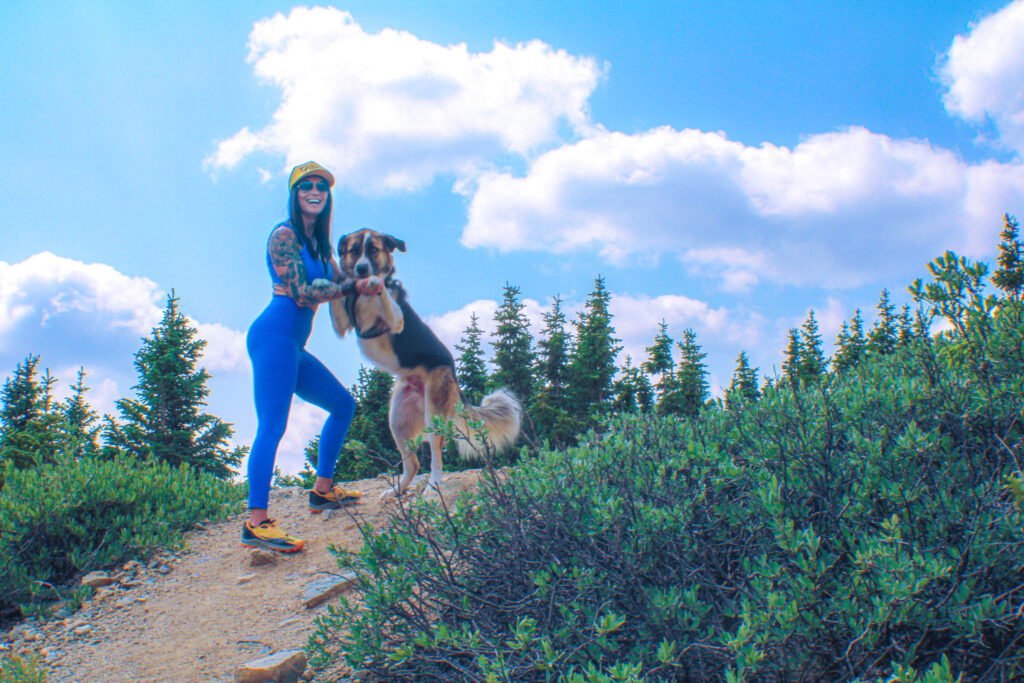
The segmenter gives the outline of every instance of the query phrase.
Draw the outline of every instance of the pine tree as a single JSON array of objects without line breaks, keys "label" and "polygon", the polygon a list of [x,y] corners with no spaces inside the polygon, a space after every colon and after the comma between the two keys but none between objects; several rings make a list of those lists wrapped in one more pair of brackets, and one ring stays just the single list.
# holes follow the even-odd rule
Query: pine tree
[{"label": "pine tree", "polygon": [[574,324],[576,328],[575,342],[567,370],[573,408],[575,413],[584,417],[584,428],[607,412],[613,379],[616,373],[615,359],[621,347],[614,335],[614,329],[611,324],[612,317],[609,311],[610,293],[606,288],[603,277],[597,276],[595,286],[585,305],[585,309]]},{"label": "pine tree", "polygon": [[909,347],[915,336],[913,322],[910,313],[910,308],[909,304],[904,304],[897,322],[898,331],[897,342],[897,346],[904,348]]},{"label": "pine tree", "polygon": [[636,400],[637,406],[639,410],[646,413],[654,410],[655,401],[654,394],[654,389],[651,384],[648,375],[641,371],[637,377]]},{"label": "pine tree", "polygon": [[545,325],[538,343],[535,372],[537,390],[533,401],[526,412],[531,417],[540,440],[549,439],[559,446],[569,443],[574,436],[565,387],[570,338],[565,328],[566,320],[561,308],[561,298],[557,294],[553,299],[550,311],[542,314]]},{"label": "pine tree", "polygon": [[[357,403],[356,411],[335,469],[335,478],[339,480],[353,480],[375,475],[389,469],[389,463],[398,463],[399,457],[389,427],[389,409],[391,392],[394,381],[390,374],[378,369],[361,366],[358,372],[356,385],[352,389],[352,394]],[[307,458],[315,468],[317,462],[315,449],[313,459]]]},{"label": "pine tree", "polygon": [[458,381],[467,400],[474,405],[478,405],[485,393],[488,380],[481,342],[483,332],[479,325],[478,317],[474,311],[471,316],[471,321],[468,327],[464,330],[462,338],[455,348],[461,353],[456,360]]},{"label": "pine tree", "polygon": [[75,449],[76,454],[80,457],[95,457],[99,451],[99,444],[98,439],[100,430],[99,417],[85,399],[85,393],[90,389],[84,384],[85,373],[84,368],[79,368],[76,382],[71,388],[73,393],[59,406],[62,417],[61,423],[62,439],[68,446]]},{"label": "pine tree", "polygon": [[992,284],[1002,291],[1007,298],[1020,300],[1024,294],[1024,250],[1019,235],[1019,222],[1008,214],[1004,214],[1004,228],[1001,234],[1001,241],[998,246],[999,254],[997,258],[998,267],[992,276]]},{"label": "pine tree", "polygon": [[930,318],[924,311],[923,307],[919,306],[915,311],[913,326],[913,335],[915,339],[926,341],[930,340],[929,332],[931,324]]},{"label": "pine tree", "polygon": [[863,321],[860,309],[856,309],[855,314],[849,324],[844,323],[837,339],[837,350],[833,357],[832,365],[835,371],[841,371],[854,366],[864,354],[866,347],[866,341],[863,330]]},{"label": "pine tree", "polygon": [[161,321],[135,354],[134,366],[139,376],[139,384],[133,387],[138,399],[121,399],[116,402],[121,421],[107,417],[103,435],[106,442],[137,458],[153,458],[166,461],[174,465],[185,464],[222,478],[230,477],[245,451],[240,448],[230,449],[228,441],[233,434],[231,425],[210,414],[201,412],[206,405],[208,372],[197,366],[206,341],[196,338],[196,332],[178,308],[178,298],[171,292]]},{"label": "pine tree", "polygon": [[668,324],[663,318],[659,323],[659,330],[654,339],[654,343],[645,349],[648,354],[648,359],[642,365],[643,370],[652,375],[672,371],[674,364],[674,360],[672,356],[672,348],[673,340],[668,334]]},{"label": "pine tree", "polygon": [[696,334],[691,328],[683,331],[683,338],[677,345],[681,353],[677,378],[680,387],[677,391],[679,408],[682,414],[692,417],[697,415],[707,400],[709,393],[709,386],[707,380],[707,368],[703,361],[707,355],[696,342]]},{"label": "pine tree", "polygon": [[784,376],[788,381],[791,387],[795,389],[798,387],[800,377],[799,373],[800,367],[800,350],[799,331],[795,328],[791,328],[788,333],[788,340],[782,367],[782,371]]},{"label": "pine tree", "polygon": [[809,312],[808,317],[801,329],[799,348],[799,365],[797,373],[800,380],[809,384],[817,380],[825,371],[825,360],[822,348],[822,341],[812,308]]},{"label": "pine tree", "polygon": [[760,391],[758,386],[757,369],[750,366],[748,357],[742,350],[736,360],[737,364],[725,397],[727,407],[731,410],[738,408],[747,403],[757,400],[760,396]]},{"label": "pine tree", "polygon": [[553,299],[550,311],[542,314],[545,325],[538,343],[536,374],[539,384],[542,388],[550,390],[551,395],[559,397],[562,393],[570,340],[565,328],[566,320],[561,308],[561,298],[558,294]]},{"label": "pine tree", "polygon": [[529,329],[529,322],[522,310],[526,307],[521,301],[519,288],[506,283],[503,294],[503,300],[495,315],[496,326],[493,363],[496,369],[490,380],[491,388],[508,388],[526,406],[531,402],[533,393],[533,375],[534,355],[532,349],[532,339]]},{"label": "pine tree", "polygon": [[0,462],[11,462],[16,468],[25,468],[39,463],[52,461],[55,453],[61,445],[56,431],[61,417],[55,409],[52,399],[52,388],[55,381],[48,369],[41,380],[36,377],[40,356],[31,354],[18,365],[13,376],[5,381],[0,398]]},{"label": "pine tree", "polygon": [[878,316],[868,336],[867,345],[868,352],[875,355],[888,355],[894,351],[898,337],[897,322],[894,315],[895,307],[891,302],[888,289],[883,289],[877,306]]},{"label": "pine tree", "polygon": [[656,384],[658,403],[664,401],[666,395],[677,389],[674,374],[674,360],[672,355],[673,339],[669,336],[667,331],[668,327],[666,322],[663,318],[659,323],[659,331],[654,340],[653,346],[645,347],[649,357],[640,367],[651,376],[658,375],[658,380]]},{"label": "pine tree", "polygon": [[639,408],[638,395],[641,390],[641,384],[644,376],[638,367],[633,367],[631,357],[626,355],[625,363],[612,387],[613,396],[612,403],[612,410],[618,413],[629,412],[636,412]]}]

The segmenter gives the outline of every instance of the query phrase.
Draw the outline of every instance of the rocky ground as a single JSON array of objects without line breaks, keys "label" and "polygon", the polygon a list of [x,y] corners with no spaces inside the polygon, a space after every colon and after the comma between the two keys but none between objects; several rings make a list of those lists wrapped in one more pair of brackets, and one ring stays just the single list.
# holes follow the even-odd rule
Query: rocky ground
[{"label": "rocky ground", "polygon": [[[334,545],[354,552],[362,545],[359,523],[371,523],[376,529],[387,522],[389,503],[380,497],[392,488],[387,480],[381,478],[345,484],[365,492],[360,504],[328,514],[309,514],[306,492],[295,487],[273,490],[270,511],[284,530],[308,541],[303,552],[285,555],[241,548],[240,535],[244,515],[221,523],[198,524],[187,536],[187,545],[182,551],[157,555],[146,563],[132,562],[87,577],[87,581],[101,586],[76,614],[57,614],[45,622],[29,620],[0,635],[0,651],[38,656],[50,681],[114,683],[141,681],[188,683],[314,681],[348,680],[345,670],[315,671],[306,666],[302,649],[314,627],[314,620],[349,583],[327,546]],[[480,470],[445,474],[440,493],[449,499],[476,486]],[[436,497],[439,491],[428,489],[424,497]],[[425,479],[415,481],[422,493]]]}]

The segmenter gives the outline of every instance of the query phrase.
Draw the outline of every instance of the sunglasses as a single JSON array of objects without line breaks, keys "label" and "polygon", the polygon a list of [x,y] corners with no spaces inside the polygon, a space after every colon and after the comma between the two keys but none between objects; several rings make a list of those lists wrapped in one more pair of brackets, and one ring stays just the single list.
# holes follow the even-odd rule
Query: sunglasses
[{"label": "sunglasses", "polygon": [[[303,191],[309,191],[313,189],[314,183],[308,179],[300,182],[296,185],[297,189]],[[321,192],[327,192],[330,188],[328,181],[321,180],[316,183],[316,189]]]}]

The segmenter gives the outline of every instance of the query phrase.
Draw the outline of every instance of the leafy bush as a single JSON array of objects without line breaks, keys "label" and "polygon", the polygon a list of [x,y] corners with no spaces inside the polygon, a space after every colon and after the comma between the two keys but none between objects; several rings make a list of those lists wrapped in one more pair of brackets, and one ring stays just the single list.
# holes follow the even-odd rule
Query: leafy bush
[{"label": "leafy bush", "polygon": [[54,463],[20,470],[7,463],[4,469],[5,484],[0,494],[0,612],[6,612],[18,603],[53,597],[59,586],[77,574],[139,556],[159,546],[173,546],[180,543],[181,533],[199,519],[219,517],[234,509],[239,498],[235,486],[185,465],[174,467],[160,461],[140,461],[123,456],[108,460],[75,457],[66,453],[58,455]]},{"label": "leafy bush", "polygon": [[399,508],[390,528],[368,536],[361,553],[340,560],[360,573],[359,600],[332,607],[309,642],[315,665],[341,657],[385,680],[506,681],[697,681],[882,680],[905,681],[1018,680],[1024,677],[1024,496],[1019,451],[1024,433],[1024,317],[1019,297],[992,306],[961,291],[953,313],[966,324],[935,340],[924,340],[885,356],[868,356],[846,371],[823,376],[821,382],[770,387],[759,401],[731,410],[709,409],[693,420],[630,415],[617,417],[565,453],[545,452],[515,469],[507,480],[489,480],[476,500],[463,500],[448,510],[431,503]]},{"label": "leafy bush", "polygon": [[24,659],[14,655],[0,657],[0,683],[45,683],[45,675],[34,659]]}]

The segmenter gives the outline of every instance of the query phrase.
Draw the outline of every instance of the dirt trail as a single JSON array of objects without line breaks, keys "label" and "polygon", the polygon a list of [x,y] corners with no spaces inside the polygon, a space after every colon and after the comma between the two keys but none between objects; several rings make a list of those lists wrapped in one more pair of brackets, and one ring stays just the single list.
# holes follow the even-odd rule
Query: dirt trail
[{"label": "dirt trail", "polygon": [[[102,590],[77,613],[42,625],[22,625],[18,636],[12,637],[14,651],[39,653],[50,681],[117,683],[144,681],[186,683],[214,683],[233,681],[240,665],[270,654],[303,648],[314,627],[314,618],[325,611],[329,602],[307,609],[302,595],[313,580],[341,572],[328,545],[356,551],[363,543],[356,519],[381,527],[388,515],[380,496],[391,487],[383,478],[351,483],[365,493],[359,505],[328,515],[310,515],[305,491],[295,488],[273,490],[269,512],[285,530],[308,541],[303,552],[276,556],[277,564],[252,566],[252,552],[239,546],[243,516],[189,532],[187,549],[174,555],[156,558],[147,565],[130,564],[109,572],[120,581]],[[442,489],[446,498],[476,486],[479,470],[445,474]],[[307,672],[304,677],[315,681],[336,680],[340,672]]]}]

